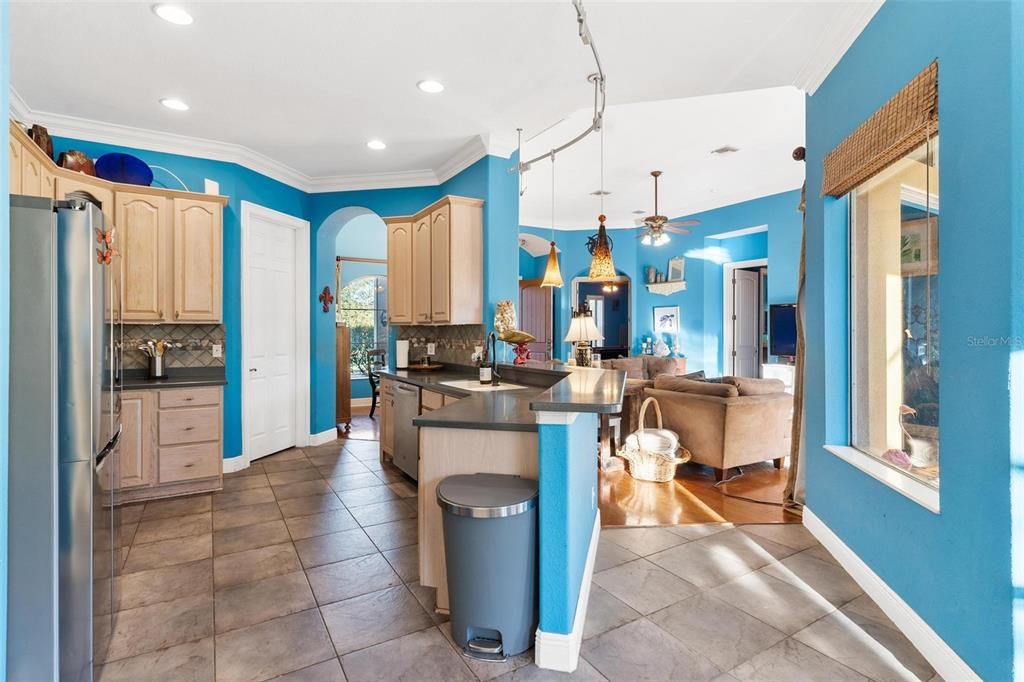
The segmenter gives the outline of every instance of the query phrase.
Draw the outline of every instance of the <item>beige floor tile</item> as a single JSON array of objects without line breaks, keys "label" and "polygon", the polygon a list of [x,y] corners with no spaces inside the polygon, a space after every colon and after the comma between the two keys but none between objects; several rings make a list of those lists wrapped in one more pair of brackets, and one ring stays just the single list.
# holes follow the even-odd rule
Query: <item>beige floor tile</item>
[{"label": "beige floor tile", "polygon": [[231,477],[225,475],[223,482],[223,492],[234,492],[257,488],[264,488],[269,487],[269,482],[266,475],[261,472],[251,475]]},{"label": "beige floor tile", "polygon": [[224,473],[225,480],[231,478],[242,478],[262,474],[264,473],[264,469],[262,463],[258,462],[251,462],[246,468],[233,472]]},{"label": "beige floor tile", "polygon": [[374,470],[373,473],[376,477],[386,483],[392,483],[409,480],[402,471],[390,464],[384,464],[380,470]]},{"label": "beige floor tile", "polygon": [[123,569],[123,573],[129,573],[137,571],[190,562],[210,558],[212,554],[212,533],[203,534],[143,544],[133,544]]},{"label": "beige floor tile", "polygon": [[302,571],[289,573],[242,584],[217,591],[215,595],[216,617],[215,616],[216,632],[220,633],[252,625],[283,616],[313,608],[316,604],[305,575]]},{"label": "beige floor tile", "polygon": [[339,498],[332,492],[327,494],[293,498],[282,500],[278,502],[281,513],[287,518],[298,516],[307,516],[344,508]]},{"label": "beige floor tile", "polygon": [[792,634],[832,611],[835,607],[818,594],[772,577],[760,571],[751,573],[711,590],[710,594],[724,601],[787,634]]},{"label": "beige floor tile", "polygon": [[841,567],[831,562],[818,559],[808,554],[802,552],[786,558],[777,563],[770,564],[761,570],[771,576],[817,593],[838,607],[860,596],[863,592],[860,587]]},{"label": "beige floor tile", "polygon": [[592,584],[590,591],[583,638],[587,639],[604,633],[640,618],[641,614],[596,584]]},{"label": "beige floor tile", "polygon": [[370,473],[370,469],[356,459],[332,458],[319,458],[311,460],[321,474],[326,478],[341,476]]},{"label": "beige floor tile", "polygon": [[287,484],[312,480],[317,480],[321,478],[320,472],[313,468],[302,468],[267,474],[267,479],[272,486],[278,486]]},{"label": "beige floor tile", "polygon": [[213,516],[213,525],[214,531],[222,530],[261,523],[281,518],[281,512],[276,501],[257,505],[214,511]]},{"label": "beige floor tile", "polygon": [[388,484],[388,487],[400,497],[403,498],[415,497],[418,492],[416,485],[412,482],[404,480]]},{"label": "beige floor tile", "polygon": [[660,528],[624,528],[620,529],[606,529],[601,532],[601,542],[609,541],[619,545],[640,556],[646,556],[685,543],[686,539],[678,535]]},{"label": "beige floor tile", "polygon": [[129,542],[140,544],[189,536],[210,533],[212,526],[210,511],[199,514],[168,518],[155,519],[141,522],[138,526],[133,537]]},{"label": "beige floor tile", "polygon": [[365,505],[396,500],[401,498],[386,485],[380,485],[378,486],[341,491],[337,493],[342,502],[348,507],[365,506]]},{"label": "beige floor tile", "polygon": [[333,492],[325,479],[317,479],[272,486],[274,494],[279,502],[292,498],[299,498],[327,494]]},{"label": "beige floor tile", "polygon": [[130,573],[116,577],[117,585],[118,610],[128,610],[190,596],[203,595],[213,595],[212,559],[204,559],[199,561]]},{"label": "beige floor tile", "polygon": [[728,672],[740,682],[772,680],[795,682],[865,682],[869,680],[855,671],[791,638],[783,641]]},{"label": "beige floor tile", "polygon": [[[907,669],[918,679],[929,680],[937,675],[932,667],[905,636],[867,595],[862,595],[840,609],[841,613],[857,627],[861,633],[886,649]],[[848,663],[847,664],[872,677],[870,673]],[[883,680],[886,676],[880,676],[876,679]],[[846,664],[846,661],[836,656],[840,660]]]},{"label": "beige floor tile", "polygon": [[387,641],[432,626],[432,621],[411,592],[402,585],[320,607],[337,652],[341,655]]},{"label": "beige floor tile", "polygon": [[147,502],[141,520],[148,520],[197,514],[211,511],[211,495],[198,495]]},{"label": "beige floor tile", "polygon": [[691,540],[696,540],[735,528],[732,523],[705,523],[703,524],[689,524],[666,527],[664,528],[670,532],[677,534],[686,539]]},{"label": "beige floor tile", "polygon": [[311,609],[240,629],[216,635],[216,679],[221,682],[242,682],[264,680],[279,675],[299,670],[332,658],[336,656],[318,609]]},{"label": "beige floor tile", "polygon": [[277,461],[268,461],[263,463],[264,471],[268,474],[299,469],[311,469],[315,467],[304,457],[289,460]]},{"label": "beige floor tile", "polygon": [[632,608],[643,614],[648,614],[675,603],[696,593],[698,588],[642,558],[595,574],[593,579],[595,583]]},{"label": "beige floor tile", "polygon": [[429,628],[342,657],[342,664],[352,682],[384,680],[400,682],[422,682],[428,680],[443,680],[447,682],[473,682],[477,679],[441,633],[435,628]]},{"label": "beige floor tile", "polygon": [[346,509],[341,508],[332,511],[306,516],[288,517],[286,521],[288,529],[293,540],[298,540],[355,528],[359,525]]},{"label": "beige floor tile", "polygon": [[119,612],[115,620],[114,628],[106,658],[107,662],[139,655],[211,636],[213,632],[214,603],[212,595],[197,595]]},{"label": "beige floor tile", "polygon": [[213,510],[219,510],[263,504],[275,501],[275,497],[270,488],[262,487],[248,489],[231,492],[226,492],[214,493],[212,497]]},{"label": "beige floor tile", "polygon": [[274,682],[346,682],[346,678],[342,670],[339,659],[333,658],[303,669],[274,678]]},{"label": "beige floor tile", "polygon": [[211,635],[202,639],[178,645],[141,655],[112,662],[102,666],[93,677],[98,682],[142,682],[164,680],[172,681],[185,680],[204,682],[214,679],[214,640]]},{"label": "beige floor tile", "polygon": [[[534,651],[532,647],[526,651],[517,655],[509,656],[503,661],[487,661],[476,659],[466,656],[462,656],[463,662],[478,679],[485,682],[496,678],[532,663],[534,659]],[[461,655],[460,648],[455,642],[451,632],[450,622],[446,622],[437,626],[437,628],[455,651]]]},{"label": "beige floor tile", "polygon": [[414,519],[406,519],[366,527],[364,530],[377,547],[383,551],[416,544],[418,540],[418,521]]},{"label": "beige floor tile", "polygon": [[307,571],[308,580],[318,604],[323,605],[378,591],[390,587],[403,584],[401,579],[381,554],[372,554],[316,567]]},{"label": "beige floor tile", "polygon": [[300,570],[301,566],[291,543],[279,544],[216,557],[214,561],[214,585],[217,590],[227,587]]},{"label": "beige floor tile", "polygon": [[288,542],[292,539],[283,520],[278,519],[252,525],[242,526],[216,531],[213,535],[213,546],[214,556],[217,556]]},{"label": "beige floor tile", "polygon": [[820,560],[830,562],[838,565],[838,561],[821,545],[817,545],[805,550],[802,553]]},{"label": "beige floor tile", "polygon": [[353,454],[357,459],[364,460],[373,460],[379,458],[379,442],[375,440],[346,439],[340,442],[341,447],[347,452]]},{"label": "beige floor tile", "polygon": [[377,549],[361,529],[356,528],[331,534],[313,537],[301,540],[295,541],[295,548],[304,567],[308,568],[365,555],[376,553]]},{"label": "beige floor tile", "polygon": [[772,560],[767,554],[763,557],[756,555],[739,556],[731,551],[706,546],[697,540],[649,556],[648,560],[685,579],[700,588],[707,589],[717,586],[758,569]]},{"label": "beige floor tile", "polygon": [[723,670],[728,670],[784,639],[784,634],[744,612],[705,593],[696,595],[651,615],[650,620],[685,644],[688,648],[706,657]]},{"label": "beige floor tile", "polygon": [[572,673],[563,673],[540,668],[531,663],[495,679],[500,682],[606,682],[606,678],[597,671],[591,664],[581,657],[576,670]]},{"label": "beige floor tile", "polygon": [[419,583],[417,578],[417,581],[408,583],[407,587],[435,624],[443,623],[449,620],[447,615],[436,612],[436,589],[431,587],[424,586]]},{"label": "beige floor tile", "polygon": [[328,481],[333,490],[338,492],[368,487],[374,487],[382,485],[382,480],[371,472],[329,477]]},{"label": "beige floor tile", "polygon": [[632,552],[614,543],[608,542],[599,542],[595,560],[595,565],[594,569],[595,573],[641,558]]},{"label": "beige floor tile", "polygon": [[801,551],[817,545],[817,541],[811,533],[801,524],[748,524],[737,527],[744,533],[757,535],[768,539],[776,543]]},{"label": "beige floor tile", "polygon": [[349,510],[360,524],[365,527],[415,517],[415,512],[412,508],[401,501],[390,501],[349,508]]},{"label": "beige floor tile", "polygon": [[405,583],[418,580],[419,574],[419,545],[408,546],[382,552],[383,555],[394,570]]},{"label": "beige floor tile", "polygon": [[267,456],[259,459],[259,462],[264,465],[268,463],[276,463],[286,461],[302,460],[306,458],[306,454],[304,448],[290,448],[290,449]]},{"label": "beige floor tile", "polygon": [[714,679],[721,671],[712,662],[686,647],[676,639],[646,619],[640,619],[599,636],[585,641],[582,648],[583,657],[611,682],[645,680],[677,680],[691,682]]}]

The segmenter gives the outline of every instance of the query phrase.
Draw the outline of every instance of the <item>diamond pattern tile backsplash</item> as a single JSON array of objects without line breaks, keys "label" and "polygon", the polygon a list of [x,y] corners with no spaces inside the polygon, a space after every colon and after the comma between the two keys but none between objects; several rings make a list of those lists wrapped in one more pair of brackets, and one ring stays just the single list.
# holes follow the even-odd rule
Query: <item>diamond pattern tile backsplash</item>
[{"label": "diamond pattern tile backsplash", "polygon": [[[176,344],[181,344],[182,348],[170,348],[165,353],[165,366],[169,368],[210,367],[223,367],[225,363],[225,329],[223,325],[215,324],[181,324],[139,325],[125,324],[123,332],[124,336],[123,364],[125,369],[143,369],[148,367],[148,357],[136,347],[149,340],[162,340]],[[221,357],[215,358],[212,353],[212,346],[215,342],[221,344],[223,351]]]},{"label": "diamond pattern tile backsplash", "polygon": [[409,362],[418,362],[426,353],[426,343],[431,342],[436,344],[436,354],[433,358],[442,363],[471,364],[471,357],[475,346],[484,346],[484,325],[405,326],[396,324],[396,340],[410,340]]}]

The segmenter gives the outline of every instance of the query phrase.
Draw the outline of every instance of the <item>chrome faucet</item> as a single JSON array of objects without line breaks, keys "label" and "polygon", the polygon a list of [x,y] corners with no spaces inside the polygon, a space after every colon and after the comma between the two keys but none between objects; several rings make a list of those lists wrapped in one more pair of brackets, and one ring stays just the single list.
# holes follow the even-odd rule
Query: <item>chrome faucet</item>
[{"label": "chrome faucet", "polygon": [[497,337],[496,332],[492,331],[488,334],[487,341],[491,356],[491,365],[492,385],[496,386],[500,385],[500,376],[497,369],[497,356],[496,349]]}]

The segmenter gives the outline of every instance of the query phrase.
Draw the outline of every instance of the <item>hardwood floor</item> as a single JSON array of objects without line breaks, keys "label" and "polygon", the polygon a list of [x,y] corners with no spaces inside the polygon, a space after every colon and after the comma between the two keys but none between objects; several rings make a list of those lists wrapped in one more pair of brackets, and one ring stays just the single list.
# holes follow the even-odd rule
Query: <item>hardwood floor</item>
[{"label": "hardwood floor", "polygon": [[338,438],[344,440],[379,440],[380,408],[378,408],[374,418],[370,419],[367,414],[369,407],[365,408],[353,408],[353,415],[350,427],[346,432],[344,424],[338,424]]},{"label": "hardwood floor", "polygon": [[[622,471],[599,474],[601,518],[603,527],[630,526],[657,526],[700,523],[729,523],[746,524],[800,523],[800,518],[779,506],[785,486],[788,468],[775,469],[770,461],[742,468],[744,474],[716,487],[713,470],[698,464],[687,464],[680,467],[674,481],[667,483],[639,481]],[[777,503],[766,504],[750,500]]]}]

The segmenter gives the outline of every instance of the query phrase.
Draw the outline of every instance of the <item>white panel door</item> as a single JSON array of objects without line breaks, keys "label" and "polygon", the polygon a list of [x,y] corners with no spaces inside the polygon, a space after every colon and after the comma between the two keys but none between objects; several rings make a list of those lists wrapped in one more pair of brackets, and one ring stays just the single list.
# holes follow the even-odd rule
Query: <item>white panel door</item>
[{"label": "white panel door", "polygon": [[734,270],[734,319],[733,323],[734,341],[733,375],[744,377],[760,377],[760,327],[759,323],[760,307],[760,295],[759,291],[760,277],[758,273],[744,270]]},{"label": "white panel door", "polygon": [[296,408],[297,400],[297,376],[295,264],[296,234],[294,230],[254,216],[249,224],[246,242],[246,293],[243,316],[245,326],[244,397],[247,453],[250,461],[294,446],[297,442]]}]

